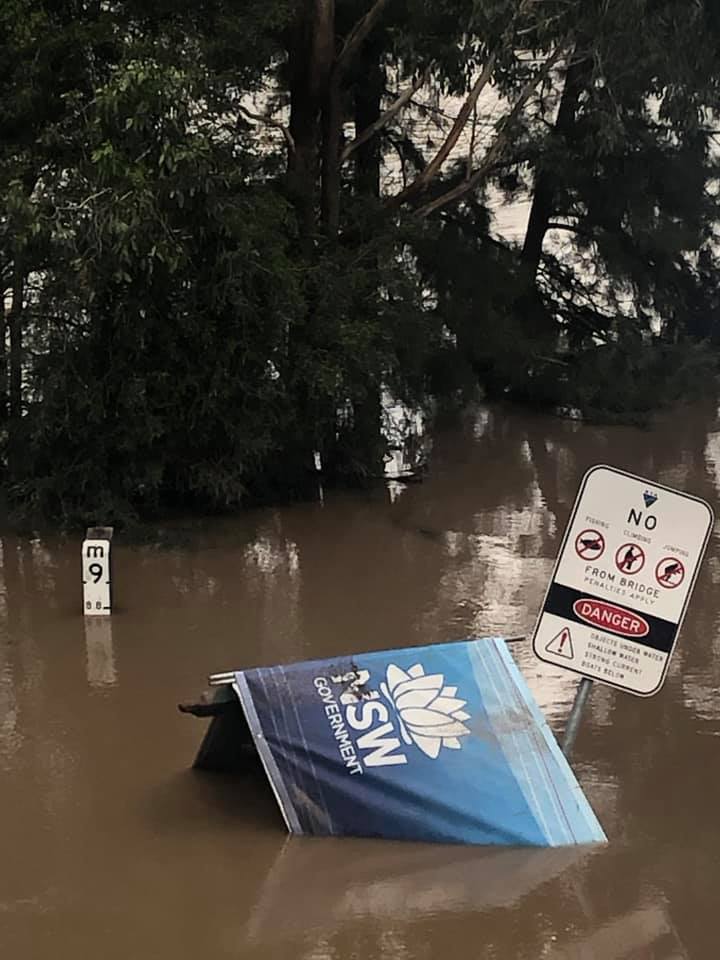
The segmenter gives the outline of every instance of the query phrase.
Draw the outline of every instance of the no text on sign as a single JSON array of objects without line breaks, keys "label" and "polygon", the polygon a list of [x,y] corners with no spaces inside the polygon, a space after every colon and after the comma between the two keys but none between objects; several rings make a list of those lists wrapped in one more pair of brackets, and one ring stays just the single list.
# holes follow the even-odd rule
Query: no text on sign
[{"label": "no text on sign", "polygon": [[637,695],[649,696],[659,691],[663,683],[715,519],[710,505],[698,498],[660,485],[609,466],[593,466],[584,477],[564,537],[533,638],[533,648],[540,659]]}]

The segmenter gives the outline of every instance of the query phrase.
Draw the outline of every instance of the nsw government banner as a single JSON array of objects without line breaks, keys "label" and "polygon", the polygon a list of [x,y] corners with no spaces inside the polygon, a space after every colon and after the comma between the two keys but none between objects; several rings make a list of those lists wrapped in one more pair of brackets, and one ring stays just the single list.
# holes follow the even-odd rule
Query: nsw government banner
[{"label": "nsw government banner", "polygon": [[290,832],[297,834],[342,835],[479,844],[558,846],[605,841],[603,831],[502,638],[492,638],[386,651],[236,672],[233,681],[258,751]]}]

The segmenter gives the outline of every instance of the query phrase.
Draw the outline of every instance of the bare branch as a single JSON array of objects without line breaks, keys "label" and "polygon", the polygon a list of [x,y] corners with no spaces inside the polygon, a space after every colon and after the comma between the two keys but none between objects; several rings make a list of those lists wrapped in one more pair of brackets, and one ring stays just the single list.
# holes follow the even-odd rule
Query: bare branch
[{"label": "bare branch", "polygon": [[548,363],[557,365],[566,366],[570,366],[569,362],[556,357],[541,356],[537,356],[537,360]]},{"label": "bare branch", "polygon": [[550,221],[547,225],[547,230],[557,230],[571,232],[592,239],[593,234],[589,231],[577,225],[569,223],[563,223],[556,221]]},{"label": "bare branch", "polygon": [[372,124],[368,126],[365,130],[345,147],[340,157],[340,163],[344,163],[359,147],[373,137],[382,129],[387,126],[425,82],[430,72],[429,66],[413,83],[410,87],[400,94],[387,110]]},{"label": "bare branch", "polygon": [[280,130],[282,133],[287,143],[289,151],[294,154],[295,150],[295,143],[289,128],[280,121],[268,115],[256,114],[239,103],[238,109],[248,118],[254,121],[262,123]]},{"label": "bare branch", "polygon": [[560,44],[545,62],[541,70],[528,80],[514,105],[503,122],[495,140],[477,170],[468,178],[450,190],[416,210],[417,216],[424,217],[450,203],[460,199],[476,188],[487,175],[503,149],[507,146],[512,125],[521,113],[539,82],[547,76],[566,51],[568,45],[567,41]]},{"label": "bare branch", "polygon": [[402,140],[400,142],[392,136],[388,135],[388,141],[397,154],[402,178],[403,188],[407,185],[408,180],[407,167],[407,158],[404,152]]},{"label": "bare branch", "polygon": [[344,70],[354,57],[364,41],[379,20],[390,0],[376,0],[368,12],[356,23],[348,35],[336,61],[335,68],[338,72]]},{"label": "bare branch", "polygon": [[66,206],[56,206],[56,210],[66,212],[70,211],[77,212],[83,209],[95,200],[104,195],[111,192],[110,188],[106,187],[88,196],[83,200],[76,204],[70,204]]},{"label": "bare branch", "polygon": [[482,91],[490,80],[495,66],[496,54],[492,53],[489,57],[475,83],[466,98],[445,140],[433,158],[409,186],[393,199],[393,205],[401,204],[413,196],[425,190],[431,181],[440,170],[445,161],[455,146]]},{"label": "bare branch", "polygon": [[566,16],[566,11],[561,11],[561,12],[552,16],[548,17],[541,21],[530,25],[517,31],[517,36],[520,37],[528,35],[537,32],[540,28],[547,29],[550,25]]},{"label": "bare branch", "polygon": [[477,112],[477,104],[473,108],[473,112],[470,137],[466,168],[466,178],[469,178],[472,174],[472,168],[475,150],[478,117]]}]

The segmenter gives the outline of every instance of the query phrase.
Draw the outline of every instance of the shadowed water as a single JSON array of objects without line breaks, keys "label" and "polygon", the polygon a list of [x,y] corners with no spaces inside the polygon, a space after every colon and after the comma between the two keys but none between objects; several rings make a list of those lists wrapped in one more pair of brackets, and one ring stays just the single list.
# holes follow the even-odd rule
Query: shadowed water
[{"label": "shadowed water", "polygon": [[[578,851],[497,850],[363,841],[288,839],[266,787],[251,777],[237,782],[190,771],[205,722],[178,714],[175,703],[198,694],[212,671],[491,633],[522,634],[532,627],[581,475],[592,463],[608,462],[716,502],[720,475],[720,429],[714,409],[681,411],[649,431],[591,426],[484,407],[435,436],[428,481],[360,495],[326,493],[324,505],[307,504],[161,530],[154,546],[114,548],[116,610],[111,622],[83,621],[80,599],[80,541],[2,539],[0,607],[0,956],[9,960],[243,958],[288,960],[429,959],[545,960],[713,960],[718,954],[713,922],[720,874],[720,643],[718,639],[720,556],[714,536],[666,685],[656,698],[641,700],[595,685],[572,761],[611,841],[607,847]],[[526,644],[512,650],[556,733],[561,733],[577,679],[534,659]]]}]

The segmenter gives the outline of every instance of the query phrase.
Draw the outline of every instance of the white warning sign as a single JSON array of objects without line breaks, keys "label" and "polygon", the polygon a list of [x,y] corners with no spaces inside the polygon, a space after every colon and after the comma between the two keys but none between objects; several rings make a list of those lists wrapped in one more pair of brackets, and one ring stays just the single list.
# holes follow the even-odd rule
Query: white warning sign
[{"label": "white warning sign", "polygon": [[706,502],[688,494],[667,488],[608,466],[596,466],[585,475],[573,509],[533,638],[534,653],[541,659],[640,696],[651,696],[661,688],[714,522],[713,510]]}]

